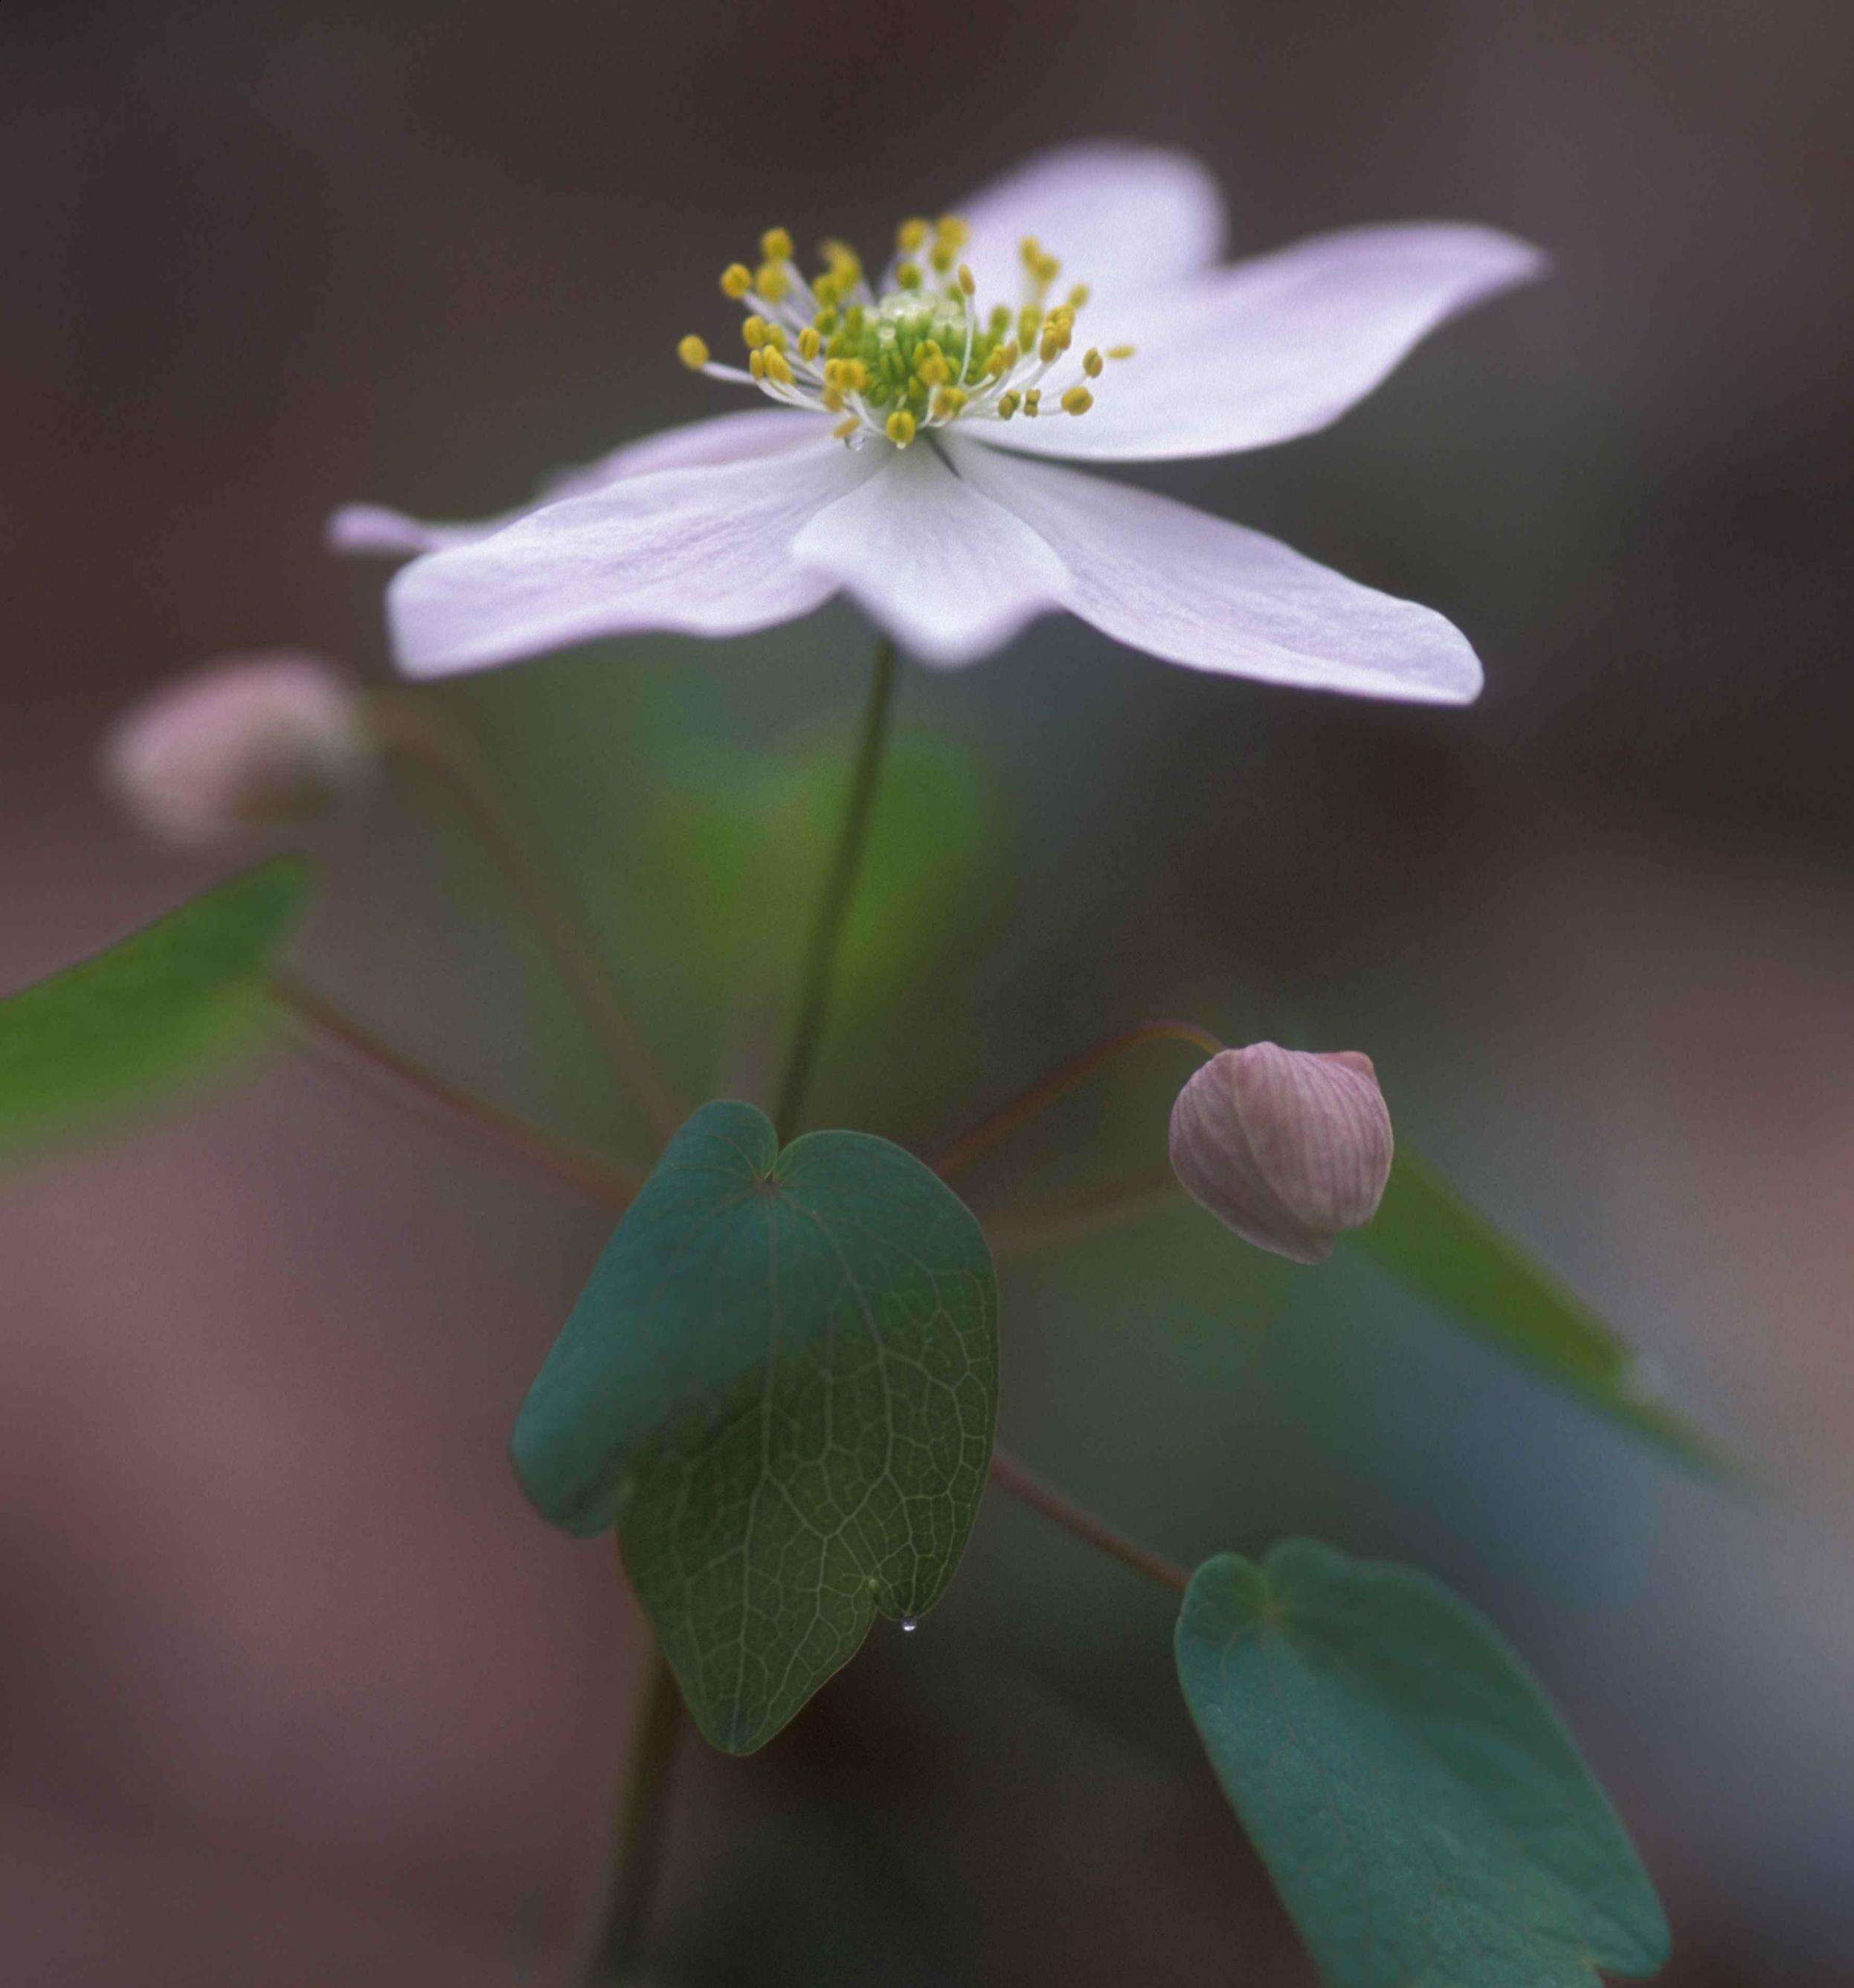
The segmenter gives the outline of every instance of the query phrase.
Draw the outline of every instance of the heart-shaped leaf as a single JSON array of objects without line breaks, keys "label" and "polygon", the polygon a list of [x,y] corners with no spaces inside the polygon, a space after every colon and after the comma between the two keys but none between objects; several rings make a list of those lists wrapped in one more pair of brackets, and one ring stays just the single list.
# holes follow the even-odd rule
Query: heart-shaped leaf
[{"label": "heart-shaped leaf", "polygon": [[1639,1358],[1592,1310],[1407,1151],[1399,1150],[1381,1205],[1372,1222],[1356,1233],[1356,1242],[1401,1282],[1444,1310],[1457,1324],[1637,1435],[1646,1438],[1692,1468],[1721,1476],[1741,1476],[1742,1470],[1714,1442],[1651,1397]]},{"label": "heart-shaped leaf", "polygon": [[522,1408],[512,1442],[515,1468],[529,1498],[552,1523],[584,1536],[616,1523],[627,1569],[704,1735],[723,1751],[749,1753],[775,1735],[859,1647],[876,1611],[905,1621],[924,1614],[950,1581],[974,1517],[991,1452],[996,1395],[996,1281],[979,1226],[948,1187],[900,1147],[859,1132],[814,1132],[779,1152],[772,1124],[751,1105],[722,1100],[701,1107],[677,1134],[614,1234]]},{"label": "heart-shaped leaf", "polygon": [[1207,1561],[1194,1576],[1177,1623],[1174,1648],[1184,1696],[1220,1781],[1332,1988],[1588,1988],[1604,1971],[1631,1978],[1652,1973],[1666,1959],[1669,1936],[1657,1898],[1620,1824],[1537,1683],[1484,1618],[1426,1574],[1389,1563],[1355,1560],[1317,1542],[1292,1540],[1275,1547],[1261,1567],[1233,1554]]},{"label": "heart-shaped leaf", "polygon": [[295,926],[311,895],[312,870],[303,859],[285,857],[264,864],[215,888],[96,955],[0,1000],[0,1154],[93,1127],[113,1113],[144,1102],[252,1045],[279,1013],[255,985],[255,975]]}]

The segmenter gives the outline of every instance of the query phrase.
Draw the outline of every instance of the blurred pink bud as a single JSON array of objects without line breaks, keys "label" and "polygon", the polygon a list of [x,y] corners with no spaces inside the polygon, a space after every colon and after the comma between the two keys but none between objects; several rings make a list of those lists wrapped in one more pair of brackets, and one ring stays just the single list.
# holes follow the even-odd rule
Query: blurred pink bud
[{"label": "blurred pink bud", "polygon": [[1393,1152],[1391,1123],[1369,1057],[1356,1052],[1317,1053],[1291,1051],[1265,1042],[1220,1053],[1200,1068],[1180,1091],[1170,1118],[1170,1148],[1173,1168],[1187,1192],[1247,1240],[1298,1263],[1324,1261],[1339,1232],[1360,1226],[1374,1215],[1384,1190]]},{"label": "blurred pink bud", "polygon": [[363,771],[370,752],[353,687],[330,664],[313,656],[290,651],[236,654],[214,661],[166,685],[120,716],[103,745],[100,767],[106,783],[137,823],[163,840],[192,844],[317,813]]}]

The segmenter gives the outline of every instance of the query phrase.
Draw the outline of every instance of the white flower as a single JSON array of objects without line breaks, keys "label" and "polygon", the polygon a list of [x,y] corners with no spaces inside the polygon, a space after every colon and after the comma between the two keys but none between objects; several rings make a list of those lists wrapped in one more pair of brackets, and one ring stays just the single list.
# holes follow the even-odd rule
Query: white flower
[{"label": "white flower", "polygon": [[1379,383],[1421,336],[1450,315],[1542,271],[1538,251],[1488,228],[1441,222],[1351,228],[1222,266],[1223,205],[1204,169],[1180,154],[1098,144],[1047,154],[977,197],[957,219],[903,224],[895,259],[873,284],[842,244],[826,244],[821,272],[806,280],[783,229],[768,231],[758,271],[731,266],[721,287],[745,309],[746,370],[714,364],[699,337],[682,342],[686,365],[759,388],[778,409],[728,414],[652,436],[555,484],[533,506],[480,525],[427,525],[369,506],[338,512],[330,536],[341,549],[419,555],[391,585],[388,610],[402,667],[421,677],[485,667],[597,637],[653,628],[723,637],[804,615],[841,590],[925,661],[958,665],[999,647],[1038,614],[1067,609],[1120,641],[1187,666],[1290,685],[1441,703],[1472,698],[1481,672],[1467,641],[1438,614],[1349,581],[1268,538],[1157,495],[1052,465],[1051,456],[1111,463],[1219,455],[1278,442],[1324,427]]},{"label": "white flower", "polygon": [[224,657],[164,685],[118,717],[100,749],[101,776],[129,814],[160,840],[194,844],[314,813],[364,770],[371,756],[353,688],[332,666],[316,657],[291,652],[268,652]]}]

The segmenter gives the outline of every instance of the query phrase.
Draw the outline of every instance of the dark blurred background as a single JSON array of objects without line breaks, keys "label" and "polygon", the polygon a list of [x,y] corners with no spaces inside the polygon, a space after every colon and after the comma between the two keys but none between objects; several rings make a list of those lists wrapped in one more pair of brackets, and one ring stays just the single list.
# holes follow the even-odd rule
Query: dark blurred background
[{"label": "dark blurred background", "polygon": [[[1551,283],[1507,299],[1428,345],[1329,434],[1146,478],[1450,614],[1488,668],[1467,712],[1401,712],[1197,678],[1041,624],[1006,657],[958,676],[910,672],[902,715],[918,751],[954,756],[956,874],[920,931],[870,937],[819,1108],[925,1141],[1105,1027],[1190,1010],[1235,1035],[1361,1047],[1376,1057],[1400,1129],[1624,1326],[1674,1397],[1758,1462],[1763,1498],[1727,1497],[1667,1472],[1341,1258],[1303,1279],[1225,1246],[1187,1210],[1008,1285],[1004,1435],[1042,1467],[1180,1558],[1303,1530],[1419,1560],[1460,1583],[1526,1650],[1571,1717],[1662,1885],[1681,1988],[1846,1979],[1854,1857],[1854,783],[1849,573],[1853,13],[1815,0],[1672,6],[8,4],[0,15],[0,587],[6,603],[0,986],[89,951],[228,867],[138,842],[94,791],[100,729],[163,677],[219,650],[280,642],[383,673],[377,573],[320,549],[325,514],[353,497],[466,516],[501,507],[550,468],[724,404],[674,365],[674,339],[721,331],[718,269],[765,226],[873,245],[1023,155],[1078,136],[1180,144],[1222,175],[1239,251],[1359,221],[1480,219],[1553,253]],[[633,1635],[608,1554],[546,1533],[522,1506],[502,1461],[514,1405],[603,1239],[606,1222],[323,1060],[285,1057],[192,1117],[0,1184],[0,1922],[22,1983],[571,1980],[596,1912]],[[690,1750],[657,1933],[663,1980],[694,1983],[1299,1983],[1294,1942],[1198,1757],[1170,1678],[1167,1608],[1038,1522],[990,1500],[947,1601],[905,1643],[886,1627],[812,1709],[748,1763]],[[728,1011],[728,959],[760,954],[690,812],[745,806],[760,768],[829,749],[857,694],[867,634],[848,610],[719,647],[614,644],[447,692],[555,841],[692,1090],[751,1077],[754,1029]],[[456,1074],[593,1139],[627,1129],[539,965],[502,931],[495,884],[416,789],[318,832],[330,885],[302,958],[317,982]],[[1068,1134],[1150,1164],[1177,1068],[1148,1067],[978,1184],[994,1201],[1061,1174]]]}]

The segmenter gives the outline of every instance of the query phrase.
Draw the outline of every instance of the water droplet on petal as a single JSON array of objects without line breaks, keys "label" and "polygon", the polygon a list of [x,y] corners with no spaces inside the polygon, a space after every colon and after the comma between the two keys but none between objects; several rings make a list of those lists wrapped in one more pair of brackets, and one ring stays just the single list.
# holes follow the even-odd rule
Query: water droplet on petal
[{"label": "water droplet on petal", "polygon": [[918,1628],[918,1622],[914,1618],[903,1618],[899,1625],[903,1634],[911,1634]]}]

